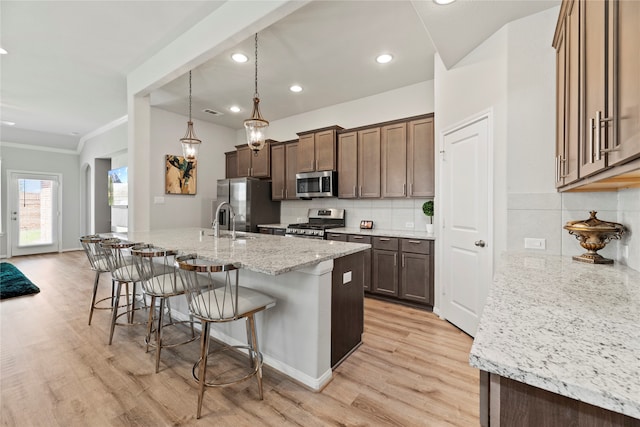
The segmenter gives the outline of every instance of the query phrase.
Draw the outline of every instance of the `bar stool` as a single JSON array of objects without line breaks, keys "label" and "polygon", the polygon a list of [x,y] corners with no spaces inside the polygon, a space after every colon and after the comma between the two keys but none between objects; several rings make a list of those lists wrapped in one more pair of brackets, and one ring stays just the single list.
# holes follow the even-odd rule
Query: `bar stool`
[{"label": "bar stool", "polygon": [[[95,271],[95,276],[88,324],[91,326],[92,316],[95,309],[106,310],[111,310],[113,305],[114,295],[114,281],[112,280],[111,296],[96,301],[97,293],[99,282],[99,278],[102,273],[110,272],[109,267],[106,260],[106,256],[100,245],[100,244],[104,239],[98,235],[88,235],[80,237],[80,241],[89,261],[91,270]],[[107,307],[100,305],[105,301],[110,300],[110,305]]]},{"label": "bar stool", "polygon": [[[147,244],[132,247],[131,252],[145,294],[151,297],[147,329],[145,340],[148,352],[150,346],[155,348],[155,372],[159,373],[160,357],[162,348],[168,348],[189,343],[197,339],[193,325],[193,320],[183,321],[174,322],[171,316],[171,311],[169,303],[169,297],[184,295],[186,290],[174,264],[177,251],[164,249]],[[163,342],[163,328],[184,323],[189,323],[191,327],[191,337],[185,341],[169,344]],[[169,323],[164,325],[165,300],[169,315]],[[154,319],[157,298],[159,302],[157,319]],[[154,339],[150,339],[153,331]],[[157,326],[153,326],[157,321]]]},{"label": "bar stool", "polygon": [[[140,243],[121,241],[118,239],[104,239],[100,244],[104,252],[106,261],[112,276],[112,280],[116,281],[116,288],[114,299],[110,329],[109,344],[111,346],[116,325],[135,325],[134,320],[135,311],[139,309],[135,307],[136,295],[136,284],[142,281],[135,266],[131,260],[130,249]],[[119,306],[123,283],[125,287],[126,306]],[[117,319],[123,315],[127,315],[127,323],[118,323]],[[126,307],[125,312],[119,313],[120,307]],[[132,284],[131,294],[132,296],[130,300],[129,284]]]},{"label": "bar stool", "polygon": [[[202,322],[200,359],[194,364],[192,370],[193,377],[199,382],[197,418],[200,418],[205,387],[222,387],[234,384],[255,376],[258,384],[259,398],[263,400],[262,373],[263,357],[259,350],[254,317],[256,313],[275,306],[275,299],[260,292],[244,287],[239,286],[239,272],[235,266],[231,264],[220,265],[206,260],[200,259],[194,254],[177,257],[176,262],[187,290],[187,297],[190,313]],[[222,380],[206,381],[210,336],[210,324],[237,320],[246,319],[247,345],[233,346],[226,345],[210,353],[236,348],[248,350],[250,364],[250,370],[230,380]],[[215,273],[222,273],[224,277],[224,283],[218,283],[214,278]],[[202,288],[200,278],[203,274],[206,279],[206,286]],[[233,282],[230,272],[235,270]]]}]

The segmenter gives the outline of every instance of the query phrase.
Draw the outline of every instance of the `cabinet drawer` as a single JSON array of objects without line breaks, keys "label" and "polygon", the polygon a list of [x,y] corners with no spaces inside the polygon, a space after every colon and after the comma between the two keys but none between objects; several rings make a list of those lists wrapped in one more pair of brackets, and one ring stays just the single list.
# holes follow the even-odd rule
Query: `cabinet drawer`
[{"label": "cabinet drawer", "polygon": [[258,230],[259,233],[262,234],[273,234],[273,230],[271,228],[265,227],[259,227]]},{"label": "cabinet drawer", "polygon": [[273,235],[284,236],[285,234],[286,229],[278,228],[274,229],[273,230]]},{"label": "cabinet drawer", "polygon": [[348,241],[358,243],[371,244],[372,240],[372,236],[352,235],[348,235]]},{"label": "cabinet drawer", "polygon": [[346,234],[338,233],[327,233],[327,240],[339,241],[343,241],[346,242],[347,240],[347,236]]},{"label": "cabinet drawer", "polygon": [[424,254],[428,255],[431,254],[431,246],[432,242],[428,240],[410,239],[401,239],[401,248],[402,252],[415,253],[420,254]]},{"label": "cabinet drawer", "polygon": [[390,250],[397,251],[399,247],[399,239],[390,237],[373,237],[373,248],[376,249]]}]

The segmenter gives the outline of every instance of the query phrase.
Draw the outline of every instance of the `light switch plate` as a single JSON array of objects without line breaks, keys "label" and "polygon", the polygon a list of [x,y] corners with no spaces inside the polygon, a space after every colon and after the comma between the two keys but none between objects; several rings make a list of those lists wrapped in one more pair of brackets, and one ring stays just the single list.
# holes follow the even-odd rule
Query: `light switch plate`
[{"label": "light switch plate", "polygon": [[540,238],[525,238],[524,241],[524,245],[525,249],[538,249],[542,250],[546,249],[546,239]]}]

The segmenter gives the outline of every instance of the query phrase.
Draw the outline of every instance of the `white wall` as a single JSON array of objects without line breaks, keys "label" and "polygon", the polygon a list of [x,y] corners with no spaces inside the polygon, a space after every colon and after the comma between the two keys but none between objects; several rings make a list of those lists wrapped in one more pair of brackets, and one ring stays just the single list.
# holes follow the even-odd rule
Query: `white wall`
[{"label": "white wall", "polygon": [[10,225],[7,216],[7,192],[9,183],[7,177],[6,170],[13,170],[52,173],[58,173],[62,175],[62,204],[60,208],[62,216],[62,226],[61,245],[63,251],[75,249],[80,247],[78,239],[80,235],[80,172],[78,166],[78,158],[76,154],[52,151],[47,151],[40,149],[26,149],[17,147],[12,144],[2,144],[2,157],[1,172],[2,176],[1,205],[3,210],[2,221],[3,234],[0,238],[0,257],[5,257],[7,253],[7,240],[6,227]]},{"label": "white wall", "polygon": [[[507,221],[506,205],[507,179],[507,126],[508,122],[507,59],[508,34],[506,28],[502,28],[448,71],[437,53],[435,63],[435,124],[436,154],[442,149],[440,140],[442,132],[475,116],[484,111],[491,111],[493,124],[493,207],[494,235],[492,241],[494,259],[506,249],[507,234],[505,225]],[[436,224],[439,223],[438,213],[437,190],[436,197]],[[436,160],[436,179],[439,179],[439,162]]]},{"label": "white wall", "polygon": [[[434,110],[433,79],[402,88],[308,112],[300,114],[279,120],[270,121],[267,138],[282,141],[297,139],[297,133],[329,126],[338,125],[346,129],[433,112]],[[246,144],[246,134],[244,129],[237,131],[237,144]],[[268,119],[268,110],[260,112]]]},{"label": "white wall", "polygon": [[[202,121],[194,121],[194,131],[202,141],[197,161],[196,196],[165,194],[165,158],[166,154],[182,155],[182,149],[179,140],[185,133],[187,125],[187,117],[155,108],[151,108],[151,149],[148,155],[151,200],[135,200],[135,203],[151,203],[150,229],[157,229],[192,226],[197,227],[211,227],[211,203],[217,196],[216,180],[225,178],[225,152],[235,149],[236,130]],[[157,198],[163,198],[165,203],[153,203]]]}]

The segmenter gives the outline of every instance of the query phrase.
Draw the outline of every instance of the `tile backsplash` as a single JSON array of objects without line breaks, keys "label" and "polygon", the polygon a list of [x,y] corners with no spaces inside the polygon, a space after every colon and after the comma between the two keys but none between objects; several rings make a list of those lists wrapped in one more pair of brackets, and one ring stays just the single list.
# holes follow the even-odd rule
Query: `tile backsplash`
[{"label": "tile backsplash", "polygon": [[336,208],[345,209],[347,227],[359,227],[361,220],[374,220],[374,228],[389,230],[410,230],[425,231],[428,220],[422,211],[422,205],[427,199],[396,199],[370,200],[354,199],[320,198],[321,199],[286,201],[281,202],[281,222],[287,224],[306,220],[308,215],[308,208]]},{"label": "tile backsplash", "polygon": [[622,223],[628,229],[620,241],[614,240],[599,252],[602,256],[616,260],[640,272],[640,239],[634,235],[634,230],[640,230],[640,189],[629,189],[613,192],[555,193],[522,194],[514,193],[509,194],[507,205],[508,213],[507,250],[524,251],[524,237],[542,238],[546,239],[546,253],[568,255],[578,255],[585,251],[574,236],[570,235],[563,227],[568,221],[587,219],[591,210],[595,210],[599,219]]}]

